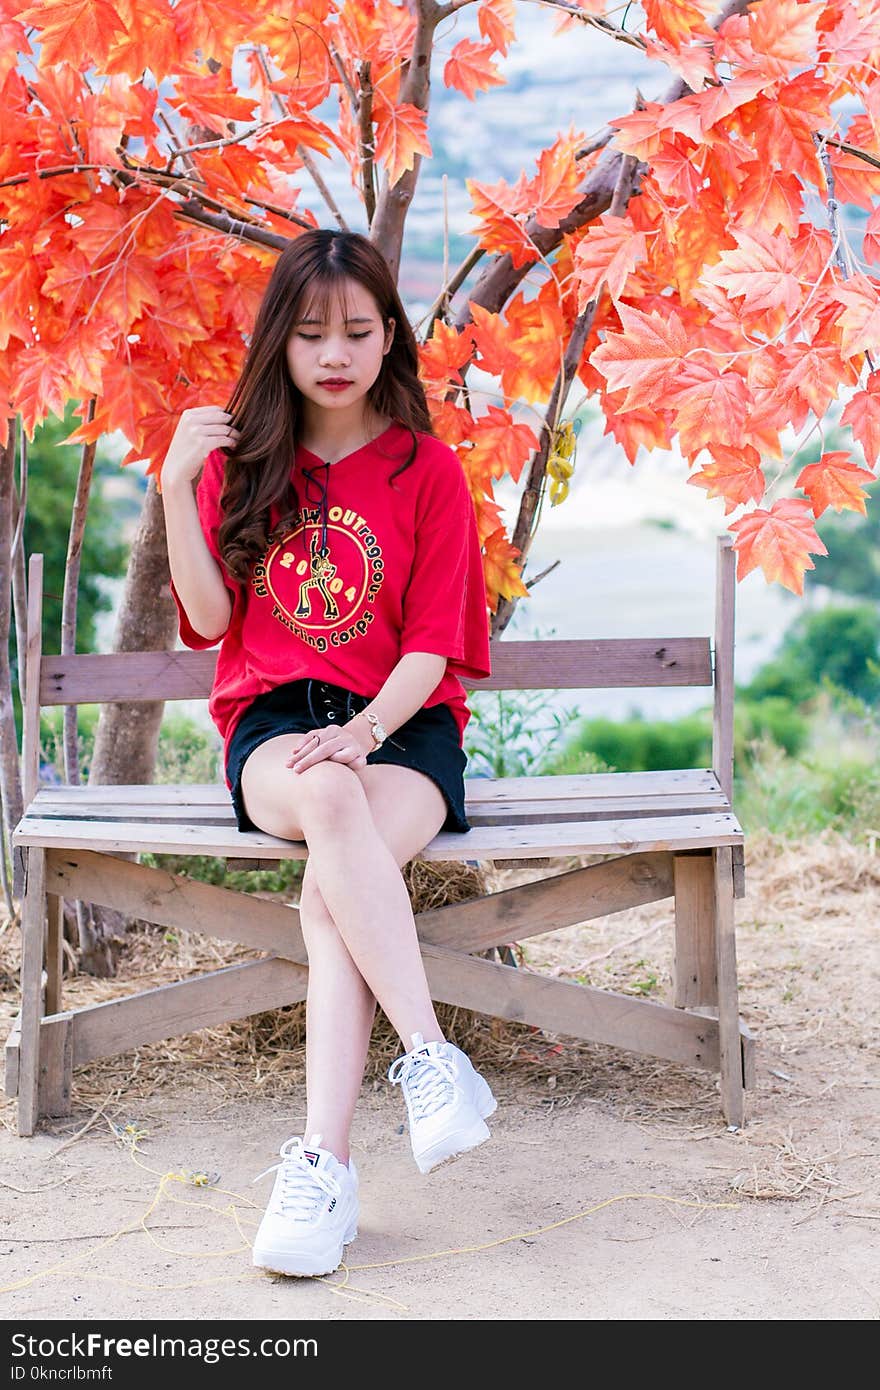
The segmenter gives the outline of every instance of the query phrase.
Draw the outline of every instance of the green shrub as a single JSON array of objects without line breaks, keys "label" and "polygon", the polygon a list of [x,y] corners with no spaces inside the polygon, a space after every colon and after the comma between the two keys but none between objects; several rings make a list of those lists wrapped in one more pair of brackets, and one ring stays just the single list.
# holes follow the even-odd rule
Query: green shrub
[{"label": "green shrub", "polygon": [[768,696],[760,700],[738,695],[734,707],[734,756],[736,765],[751,761],[756,741],[768,738],[790,755],[796,755],[806,743],[810,726],[807,716],[788,700],[779,696]]},{"label": "green shrub", "polygon": [[559,755],[548,764],[546,770],[558,774],[566,774],[582,770],[585,755],[594,758],[606,767],[621,771],[659,770],[686,767],[711,767],[712,721],[711,711],[699,711],[673,721],[648,721],[638,714],[623,722],[605,718],[582,719]]},{"label": "green shrub", "polygon": [[555,770],[550,763],[573,720],[577,719],[577,710],[550,711],[545,708],[545,691],[472,691],[468,700],[471,716],[465,731],[464,749],[468,757],[468,775],[489,777],[526,776]]},{"label": "green shrub", "polygon": [[855,696],[865,701],[876,700],[880,693],[880,614],[872,604],[854,604],[849,606],[830,606],[820,611],[802,614],[788,630],[776,657],[763,666],[743,692],[749,700],[763,700],[769,697],[785,698],[798,705],[808,702],[823,685]]},{"label": "green shrub", "polygon": [[221,746],[219,738],[213,727],[207,728],[179,710],[167,710],[160,726],[155,779],[157,783],[215,783],[221,778]]}]

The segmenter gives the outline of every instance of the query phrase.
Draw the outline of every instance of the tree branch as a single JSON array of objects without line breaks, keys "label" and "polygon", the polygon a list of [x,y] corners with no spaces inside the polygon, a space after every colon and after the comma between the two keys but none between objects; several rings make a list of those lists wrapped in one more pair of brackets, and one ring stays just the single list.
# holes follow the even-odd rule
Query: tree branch
[{"label": "tree branch", "polygon": [[[619,175],[622,156],[620,151],[608,150],[587,176],[582,200],[557,227],[550,229],[544,227],[534,218],[528,220],[523,230],[536,246],[536,259],[547,257],[561,244],[563,237],[581,229],[609,209]],[[514,293],[535,262],[514,267],[508,253],[496,257],[486,269],[467,299],[497,314]],[[683,79],[677,79],[660,99],[660,104],[669,105],[693,91]],[[716,29],[731,15],[744,13],[751,0],[728,0],[714,22]],[[470,321],[470,313],[466,304],[454,321],[460,330]]]},{"label": "tree branch", "polygon": [[[332,214],[343,231],[350,230],[343,214],[321,174],[311,153],[301,142],[297,147],[297,153],[303,164],[308,171]],[[303,219],[296,219],[306,226],[312,226]]]},{"label": "tree branch", "polygon": [[[519,552],[518,566],[524,568],[535,532],[545,489],[547,464],[554,437],[564,410],[569,390],[580,363],[604,287],[604,280],[598,287],[594,298],[586,303],[576,319],[564,355],[562,367],[553,386],[541,430],[538,447],[531,461],[527,483],[520,500],[520,507],[511,543]],[[623,156],[610,208],[611,215],[622,216],[639,178],[640,164],[634,156]],[[492,638],[497,637],[503,632],[513,615],[518,599],[500,596],[492,623]]]},{"label": "tree branch", "polygon": [[861,159],[876,168],[880,169],[880,159],[859,148],[852,145],[846,142],[835,139],[829,136],[821,137],[824,144],[833,146],[848,154]]},{"label": "tree branch", "polygon": [[[422,160],[420,154],[414,154],[412,169],[405,171],[392,188],[389,184],[387,170],[383,175],[381,191],[370,230],[371,239],[384,255],[394,280],[398,282],[405,220],[414,196]],[[439,9],[434,0],[411,0],[416,16],[416,27],[410,61],[400,88],[399,100],[427,113],[430,97],[430,71],[434,32],[439,18]]]},{"label": "tree branch", "polygon": [[[343,215],[318,169],[314,159],[301,142],[297,147],[297,153],[309,173],[335,219],[342,230],[348,230],[347,224]],[[271,79],[263,47],[259,44],[255,50],[268,83]],[[289,117],[289,112],[286,105],[278,93],[274,91],[273,96],[283,118]],[[307,229],[311,225],[305,219],[295,218],[290,213],[283,213],[292,220],[296,220]],[[263,204],[269,211],[278,212],[274,207],[269,210],[268,205]]]},{"label": "tree branch", "polygon": [[431,337],[434,323],[438,318],[444,320],[450,301],[477,262],[486,254],[485,248],[477,244],[473,246],[452,276],[444,284],[424,319],[417,327],[421,330],[422,324],[426,324],[424,335],[426,340]]},{"label": "tree branch", "polygon": [[364,61],[359,68],[360,87],[358,97],[359,137],[361,172],[361,178],[367,223],[371,225],[375,212],[376,203],[374,158],[375,154],[375,135],[372,116],[372,100],[373,90],[371,78],[371,65],[369,61]]},{"label": "tree branch", "polygon": [[[621,27],[602,17],[586,13],[570,0],[535,0],[541,7],[561,9],[580,22],[596,29],[615,40],[644,51],[647,42],[638,35],[629,33]],[[439,7],[438,20],[445,18],[463,8],[474,0],[449,0],[449,3]]]},{"label": "tree branch", "polygon": [[[846,242],[840,219],[840,210],[836,195],[834,172],[826,145],[833,144],[844,149],[840,142],[827,139],[818,135],[814,135],[814,140],[823,169],[826,185],[828,218],[833,240],[833,258],[843,279],[849,278],[850,268],[845,250]],[[874,361],[869,351],[865,350],[864,355],[871,372],[874,372]],[[877,163],[880,168],[880,161],[869,161]]]}]

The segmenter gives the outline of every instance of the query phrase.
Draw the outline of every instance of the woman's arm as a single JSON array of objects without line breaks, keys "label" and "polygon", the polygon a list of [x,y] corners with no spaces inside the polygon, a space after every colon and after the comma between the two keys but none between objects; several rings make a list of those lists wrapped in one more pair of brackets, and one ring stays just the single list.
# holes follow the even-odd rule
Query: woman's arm
[{"label": "woman's arm", "polygon": [[[423,652],[410,652],[401,657],[376,696],[366,705],[366,710],[376,714],[388,734],[392,734],[421,708],[442,679],[447,663],[447,657]],[[369,721],[363,717],[364,711],[355,716],[344,726],[355,734],[365,751],[370,752],[374,745]]]},{"label": "woman's arm", "polygon": [[219,565],[209,549],[201,524],[193,483],[207,455],[217,448],[232,446],[238,435],[229,423],[230,415],[216,407],[200,407],[183,412],[162,467],[161,485],[171,577],[179,599],[195,632],[210,640],[218,640],[227,630],[232,612],[232,598]]}]

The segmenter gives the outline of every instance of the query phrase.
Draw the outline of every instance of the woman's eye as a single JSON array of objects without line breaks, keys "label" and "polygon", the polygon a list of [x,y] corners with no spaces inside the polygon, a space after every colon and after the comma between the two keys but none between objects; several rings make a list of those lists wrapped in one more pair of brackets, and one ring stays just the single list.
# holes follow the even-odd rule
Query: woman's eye
[{"label": "woman's eye", "polygon": [[[298,335],[302,340],[309,341],[319,341],[320,335],[307,334],[300,331]],[[363,339],[370,335],[370,330],[365,330],[367,331],[356,333],[349,334],[349,336],[355,339]]]}]

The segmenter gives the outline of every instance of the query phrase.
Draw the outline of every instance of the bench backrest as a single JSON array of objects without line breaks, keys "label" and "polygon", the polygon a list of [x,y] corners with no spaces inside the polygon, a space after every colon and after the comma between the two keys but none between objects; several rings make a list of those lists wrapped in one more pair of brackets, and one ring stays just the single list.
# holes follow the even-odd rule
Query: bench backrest
[{"label": "bench backrest", "polygon": [[[674,686],[714,686],[713,768],[728,798],[732,798],[733,758],[734,554],[730,535],[718,536],[714,645],[709,637],[533,640],[495,640],[491,645],[492,676],[484,681],[463,681],[468,690],[643,688]],[[42,555],[31,555],[29,567],[28,636],[23,736],[24,790],[26,806],[37,790],[39,761],[39,711],[42,706],[208,698],[212,686],[218,651],[127,652],[44,656],[41,651]]]}]

